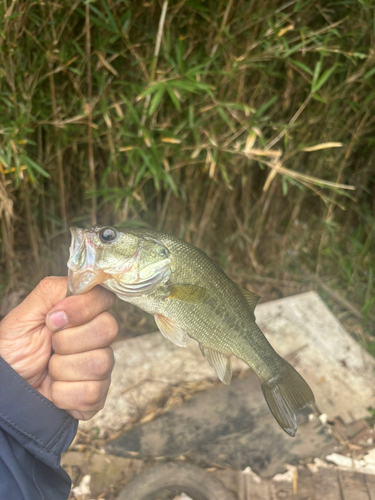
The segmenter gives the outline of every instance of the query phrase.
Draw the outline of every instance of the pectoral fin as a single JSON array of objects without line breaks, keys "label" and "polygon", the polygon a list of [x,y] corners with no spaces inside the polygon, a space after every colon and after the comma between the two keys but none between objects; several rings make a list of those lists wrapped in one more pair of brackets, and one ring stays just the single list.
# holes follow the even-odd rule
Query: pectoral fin
[{"label": "pectoral fin", "polygon": [[229,385],[231,381],[232,376],[231,363],[230,357],[224,354],[199,344],[202,353],[214,370],[219,378],[224,384]]},{"label": "pectoral fin", "polygon": [[169,294],[167,298],[170,299],[177,300],[189,303],[196,304],[204,302],[208,298],[209,292],[207,289],[196,285],[188,284],[169,284],[167,287]]},{"label": "pectoral fin", "polygon": [[186,331],[178,325],[173,321],[164,316],[159,314],[155,314],[154,317],[158,327],[163,336],[171,341],[175,344],[180,347],[186,347]]}]

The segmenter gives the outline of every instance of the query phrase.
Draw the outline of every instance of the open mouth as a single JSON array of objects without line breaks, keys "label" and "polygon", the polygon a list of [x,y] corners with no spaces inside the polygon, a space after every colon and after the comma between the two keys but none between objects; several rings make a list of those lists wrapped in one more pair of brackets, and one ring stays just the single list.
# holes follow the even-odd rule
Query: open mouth
[{"label": "open mouth", "polygon": [[108,278],[107,274],[100,270],[95,270],[95,266],[99,249],[94,246],[87,231],[73,226],[70,230],[72,237],[70,249],[70,257],[68,263],[68,295],[75,295],[87,292],[95,286],[100,284]]}]

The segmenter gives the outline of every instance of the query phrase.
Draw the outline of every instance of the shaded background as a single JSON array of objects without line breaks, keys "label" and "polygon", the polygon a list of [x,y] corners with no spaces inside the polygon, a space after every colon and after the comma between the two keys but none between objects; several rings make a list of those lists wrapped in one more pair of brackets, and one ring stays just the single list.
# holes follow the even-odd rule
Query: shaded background
[{"label": "shaded background", "polygon": [[[204,249],[235,281],[256,291],[267,300],[316,288],[352,334],[375,355],[375,148],[375,99],[374,3],[370,0],[314,1],[241,0],[135,1],[95,0],[91,2],[6,0],[0,6],[0,133],[1,295],[22,287],[27,291],[45,274],[66,274],[70,224],[87,227],[92,224],[146,226],[173,233]],[[135,334],[150,330],[151,320],[128,304],[119,313],[126,331]]]}]

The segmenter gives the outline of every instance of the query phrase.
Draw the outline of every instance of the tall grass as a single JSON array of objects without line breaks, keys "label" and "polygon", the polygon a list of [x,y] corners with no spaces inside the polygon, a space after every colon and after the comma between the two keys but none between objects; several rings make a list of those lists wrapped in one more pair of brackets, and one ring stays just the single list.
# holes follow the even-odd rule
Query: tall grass
[{"label": "tall grass", "polygon": [[0,203],[3,286],[49,273],[65,272],[69,225],[112,224],[148,224],[174,233],[204,248],[224,265],[251,281],[251,275],[293,279],[312,277],[343,294],[366,319],[374,315],[375,292],[374,217],[375,180],[374,149],[375,92],[374,7],[372,0],[313,1],[195,0],[168,1],[96,0],[88,2],[60,0],[4,0],[0,6]]}]

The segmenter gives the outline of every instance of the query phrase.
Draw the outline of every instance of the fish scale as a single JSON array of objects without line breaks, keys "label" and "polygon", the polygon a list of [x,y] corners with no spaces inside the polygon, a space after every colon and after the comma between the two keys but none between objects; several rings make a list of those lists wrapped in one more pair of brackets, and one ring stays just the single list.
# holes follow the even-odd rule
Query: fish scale
[{"label": "fish scale", "polygon": [[68,265],[69,271],[69,294],[84,293],[98,284],[114,292],[121,299],[137,306],[154,316],[161,333],[178,346],[186,346],[186,335],[197,341],[203,354],[224,383],[230,383],[231,377],[230,355],[235,355],[247,363],[258,376],[265,399],[272,413],[279,424],[289,435],[294,436],[297,429],[296,413],[303,407],[314,402],[314,396],[309,386],[293,367],[276,353],[255,322],[254,310],[259,298],[256,294],[242,288],[231,280],[202,250],[174,236],[159,232],[146,230],[116,229],[108,227],[96,227],[89,229],[71,228],[72,240]]}]

